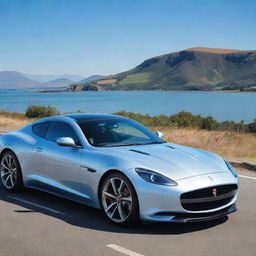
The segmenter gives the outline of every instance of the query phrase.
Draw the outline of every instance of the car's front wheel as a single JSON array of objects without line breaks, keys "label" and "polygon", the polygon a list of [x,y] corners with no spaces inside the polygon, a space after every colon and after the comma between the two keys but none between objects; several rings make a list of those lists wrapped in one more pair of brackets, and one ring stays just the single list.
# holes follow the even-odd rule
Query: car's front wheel
[{"label": "car's front wheel", "polygon": [[21,170],[18,159],[12,151],[6,151],[2,156],[0,160],[0,172],[1,182],[4,188],[9,191],[11,192],[15,192],[19,191],[23,188],[23,184]]},{"label": "car's front wheel", "polygon": [[100,200],[102,209],[107,217],[114,223],[120,225],[124,226],[128,226],[136,224],[139,220],[139,206],[136,192],[132,184],[128,178],[124,175],[120,173],[112,173],[106,177],[102,184],[100,192]]}]

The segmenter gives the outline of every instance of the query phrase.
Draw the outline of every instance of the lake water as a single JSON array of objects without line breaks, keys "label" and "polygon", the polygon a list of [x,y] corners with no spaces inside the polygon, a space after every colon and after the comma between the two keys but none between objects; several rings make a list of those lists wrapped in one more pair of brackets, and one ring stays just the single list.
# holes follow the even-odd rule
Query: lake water
[{"label": "lake water", "polygon": [[0,110],[11,111],[25,112],[26,107],[31,104],[50,104],[55,106],[62,112],[83,111],[90,112],[112,113],[122,110],[145,114],[156,115],[162,114],[169,115],[177,113],[183,110],[204,116],[211,115],[219,121],[229,120],[250,122],[256,119],[256,93],[216,92],[166,91],[117,91],[95,92],[71,92],[49,93],[42,93],[30,90],[0,90]]}]

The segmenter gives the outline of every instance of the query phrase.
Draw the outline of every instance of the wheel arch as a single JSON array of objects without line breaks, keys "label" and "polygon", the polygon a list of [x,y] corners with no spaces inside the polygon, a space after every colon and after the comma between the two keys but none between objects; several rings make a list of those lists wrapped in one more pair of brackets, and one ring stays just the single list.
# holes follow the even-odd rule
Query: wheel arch
[{"label": "wheel arch", "polygon": [[138,199],[138,195],[136,190],[132,182],[128,176],[123,172],[117,169],[111,169],[107,171],[101,176],[100,181],[99,181],[97,190],[98,198],[99,203],[101,204],[100,195],[100,190],[102,185],[104,181],[107,176],[113,173],[118,173],[124,175],[130,182],[133,187],[134,190],[137,197]]},{"label": "wheel arch", "polygon": [[0,156],[0,160],[4,154],[9,151],[11,151],[14,155],[15,153],[15,155],[18,160],[16,153],[10,148],[5,148],[1,151]]},{"label": "wheel arch", "polygon": [[[104,173],[100,179],[99,183],[98,184],[98,185],[97,189],[98,199],[100,203],[100,190],[102,185],[104,181],[107,176],[113,173],[117,173],[124,174],[123,172],[117,169],[111,169],[109,170]],[[128,178],[126,175],[125,176]]]}]

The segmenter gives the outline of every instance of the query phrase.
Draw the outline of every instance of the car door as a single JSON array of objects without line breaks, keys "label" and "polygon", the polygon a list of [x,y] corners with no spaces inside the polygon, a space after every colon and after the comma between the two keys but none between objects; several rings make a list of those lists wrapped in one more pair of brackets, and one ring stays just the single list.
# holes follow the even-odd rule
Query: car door
[{"label": "car door", "polygon": [[31,134],[33,138],[31,141],[32,141],[32,146],[31,150],[27,155],[27,159],[25,159],[26,163],[26,168],[22,171],[26,174],[24,178],[26,179],[26,185],[32,187],[37,187],[36,177],[44,176],[42,165],[42,154],[38,154],[42,151],[42,147],[45,145],[46,141],[46,136],[51,122],[47,121],[46,122],[42,122],[34,124],[32,127],[32,132]]},{"label": "car door", "polygon": [[82,197],[80,183],[81,177],[81,162],[83,149],[80,147],[61,146],[56,143],[57,139],[63,137],[72,137],[78,146],[80,143],[79,139],[75,131],[71,125],[65,122],[59,121],[52,121],[50,124],[45,137],[39,140],[35,148],[35,156],[37,163],[36,169],[37,177],[36,177],[40,184],[38,184],[41,188],[50,192],[67,197]]}]

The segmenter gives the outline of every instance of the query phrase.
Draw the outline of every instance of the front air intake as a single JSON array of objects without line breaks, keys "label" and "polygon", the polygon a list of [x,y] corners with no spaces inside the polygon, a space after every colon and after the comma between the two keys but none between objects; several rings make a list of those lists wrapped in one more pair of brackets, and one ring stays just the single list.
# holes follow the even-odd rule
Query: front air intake
[{"label": "front air intake", "polygon": [[238,187],[234,184],[229,184],[231,185],[227,185],[215,186],[211,187],[184,193],[182,194],[180,198],[181,202],[183,208],[190,211],[200,211],[214,209],[224,206],[230,203],[235,196],[237,192]]}]

